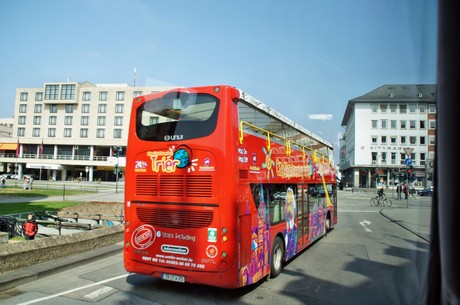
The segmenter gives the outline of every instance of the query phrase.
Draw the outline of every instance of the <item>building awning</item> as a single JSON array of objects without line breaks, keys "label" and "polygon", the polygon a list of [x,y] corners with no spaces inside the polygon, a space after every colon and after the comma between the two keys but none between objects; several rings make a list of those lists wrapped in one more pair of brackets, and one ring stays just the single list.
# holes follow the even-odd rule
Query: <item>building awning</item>
[{"label": "building awning", "polygon": [[27,163],[26,166],[26,168],[37,169],[45,169],[60,170],[64,168],[59,164],[39,164]]},{"label": "building awning", "polygon": [[16,150],[17,148],[17,143],[1,143],[0,141],[0,150]]}]

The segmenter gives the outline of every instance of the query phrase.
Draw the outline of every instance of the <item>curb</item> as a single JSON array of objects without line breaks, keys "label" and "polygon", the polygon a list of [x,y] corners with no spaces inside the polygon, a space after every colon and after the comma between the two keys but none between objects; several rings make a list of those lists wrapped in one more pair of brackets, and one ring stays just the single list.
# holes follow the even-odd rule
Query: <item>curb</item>
[{"label": "curb", "polygon": [[379,209],[379,214],[386,218],[392,222],[400,226],[406,230],[410,232],[429,243],[431,243],[430,236],[423,233],[418,232],[415,230],[404,224],[404,221],[398,220],[391,217],[384,213],[384,209],[385,210],[389,208],[384,208],[380,210]]}]

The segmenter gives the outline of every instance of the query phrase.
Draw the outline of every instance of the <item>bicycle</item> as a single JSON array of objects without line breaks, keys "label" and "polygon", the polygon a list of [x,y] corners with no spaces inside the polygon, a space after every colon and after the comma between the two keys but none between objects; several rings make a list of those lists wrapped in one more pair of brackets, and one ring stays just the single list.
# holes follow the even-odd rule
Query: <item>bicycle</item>
[{"label": "bicycle", "polygon": [[381,195],[377,195],[376,197],[371,198],[370,202],[370,206],[375,207],[379,206],[390,207],[392,204],[392,200],[388,198],[387,198],[385,194]]}]

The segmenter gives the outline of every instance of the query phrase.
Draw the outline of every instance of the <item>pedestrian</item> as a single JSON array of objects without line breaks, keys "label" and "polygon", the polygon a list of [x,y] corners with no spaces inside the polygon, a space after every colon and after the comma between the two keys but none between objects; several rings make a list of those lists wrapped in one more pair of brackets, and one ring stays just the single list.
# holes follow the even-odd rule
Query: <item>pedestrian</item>
[{"label": "pedestrian", "polygon": [[409,198],[408,197],[408,190],[407,185],[404,185],[403,190],[404,196],[405,194],[405,199]]},{"label": "pedestrian", "polygon": [[35,237],[38,231],[38,225],[34,218],[35,217],[31,214],[29,214],[28,217],[27,221],[24,222],[22,226],[23,231],[25,239],[28,240],[33,240]]},{"label": "pedestrian", "polygon": [[33,176],[30,176],[29,185],[29,189],[32,190],[32,186],[33,180],[34,182]]},{"label": "pedestrian", "polygon": [[1,188],[5,188],[6,186],[6,180],[5,176],[2,176],[1,181]]},{"label": "pedestrian", "polygon": [[23,188],[24,190],[28,190],[29,188],[29,181],[28,177],[24,176],[23,184]]}]

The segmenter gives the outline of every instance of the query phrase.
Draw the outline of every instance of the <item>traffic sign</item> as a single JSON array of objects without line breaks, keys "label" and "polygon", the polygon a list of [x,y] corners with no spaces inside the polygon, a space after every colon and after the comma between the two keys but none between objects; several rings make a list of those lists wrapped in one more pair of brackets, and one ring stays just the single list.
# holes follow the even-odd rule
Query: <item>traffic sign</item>
[{"label": "traffic sign", "polygon": [[412,152],[414,148],[406,147],[407,148],[403,148],[407,156],[410,157]]},{"label": "traffic sign", "polygon": [[404,161],[404,163],[408,166],[412,165],[412,159],[408,158],[407,157]]}]

